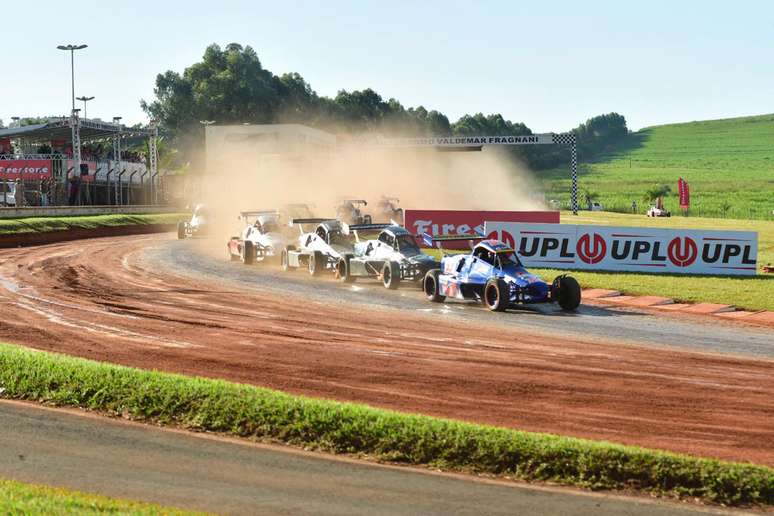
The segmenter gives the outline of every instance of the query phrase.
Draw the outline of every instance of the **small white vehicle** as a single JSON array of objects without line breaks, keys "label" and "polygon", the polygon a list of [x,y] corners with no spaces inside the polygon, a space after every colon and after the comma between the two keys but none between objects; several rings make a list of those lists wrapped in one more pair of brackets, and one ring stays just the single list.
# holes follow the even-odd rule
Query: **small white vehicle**
[{"label": "small white vehicle", "polygon": [[671,212],[663,209],[656,206],[651,206],[646,213],[647,217],[671,217]]},{"label": "small white vehicle", "polygon": [[600,203],[595,201],[595,202],[590,203],[589,208],[590,211],[604,211],[604,206]]},{"label": "small white vehicle", "polygon": [[[348,283],[353,282],[358,277],[371,277],[380,279],[387,289],[396,289],[402,281],[420,282],[428,271],[440,267],[440,263],[430,256],[421,251],[414,237],[407,229],[396,224],[373,224],[367,225],[349,226],[349,230],[355,235],[354,255],[345,254],[337,263],[336,276],[342,281]],[[361,232],[381,230],[376,238],[362,241],[360,239]]]},{"label": "small white vehicle", "polygon": [[[295,245],[288,245],[281,252],[281,266],[285,271],[306,266],[311,276],[319,276],[326,270],[334,272],[339,261],[344,255],[353,255],[353,241],[349,233],[345,233],[345,226],[340,221],[333,219],[311,218],[307,219],[293,219],[290,224],[299,228],[300,234]],[[306,232],[303,226],[315,225],[314,231]]]},{"label": "small white vehicle", "polygon": [[180,221],[178,224],[177,231],[178,239],[185,239],[206,234],[208,229],[209,217],[209,213],[203,204],[197,204],[189,221]]},{"label": "small white vehicle", "polygon": [[399,224],[404,224],[404,213],[403,209],[399,207],[400,200],[395,197],[389,197],[383,196],[380,200],[377,207],[380,218],[387,221],[395,221]]},{"label": "small white vehicle", "polygon": [[371,215],[363,214],[361,207],[363,206],[367,206],[367,201],[362,199],[341,199],[336,209],[336,219],[348,224],[372,224],[372,219]]},{"label": "small white vehicle", "polygon": [[287,239],[280,225],[280,213],[275,210],[254,210],[240,212],[239,219],[245,221],[245,226],[239,236],[232,236],[227,244],[227,256],[229,260],[234,261],[239,260],[248,266],[256,261],[267,261],[274,258],[278,258],[281,252],[285,247]]},{"label": "small white vehicle", "polygon": [[0,183],[0,206],[9,207],[16,207],[16,201],[15,197],[16,191],[16,183],[12,181],[6,181],[4,185]]}]

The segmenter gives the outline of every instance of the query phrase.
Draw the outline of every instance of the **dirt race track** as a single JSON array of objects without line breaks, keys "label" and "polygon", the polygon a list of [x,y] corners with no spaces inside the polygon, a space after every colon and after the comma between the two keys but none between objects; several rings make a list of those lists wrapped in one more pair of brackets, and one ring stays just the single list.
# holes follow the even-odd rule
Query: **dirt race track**
[{"label": "dirt race track", "polygon": [[[708,353],[613,339],[574,330],[553,333],[521,321],[511,313],[495,315],[517,322],[501,325],[429,313],[354,303],[337,292],[342,286],[328,279],[314,283],[299,275],[293,279],[329,296],[325,299],[245,283],[244,273],[275,282],[261,272],[260,264],[246,272],[243,265],[222,262],[218,267],[239,268],[240,280],[222,279],[205,271],[170,272],[170,263],[159,263],[157,256],[192,256],[198,253],[195,242],[175,242],[169,234],[95,239],[0,251],[0,340],[126,365],[234,380],[312,396],[361,402],[376,406],[523,429],[599,439],[774,466],[774,361],[769,357]],[[748,330],[750,342],[774,342],[773,333],[692,321],[696,332],[734,335],[743,346]],[[478,307],[462,307],[464,313],[484,312]],[[420,292],[394,294],[413,297],[422,302]],[[525,320],[548,320],[538,313]],[[558,317],[555,324],[567,327]]]}]

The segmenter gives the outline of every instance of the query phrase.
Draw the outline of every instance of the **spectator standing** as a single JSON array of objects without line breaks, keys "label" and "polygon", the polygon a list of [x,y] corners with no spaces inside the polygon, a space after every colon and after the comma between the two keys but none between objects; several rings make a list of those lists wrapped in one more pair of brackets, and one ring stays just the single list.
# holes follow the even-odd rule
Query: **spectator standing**
[{"label": "spectator standing", "polygon": [[17,208],[25,206],[25,201],[24,182],[20,179],[16,179],[15,184],[16,184],[15,193],[15,204]]}]

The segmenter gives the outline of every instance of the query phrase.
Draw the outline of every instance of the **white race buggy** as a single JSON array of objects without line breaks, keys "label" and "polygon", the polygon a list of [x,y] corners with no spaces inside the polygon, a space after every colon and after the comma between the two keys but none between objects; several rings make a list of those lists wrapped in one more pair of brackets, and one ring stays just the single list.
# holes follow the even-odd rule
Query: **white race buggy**
[{"label": "white race buggy", "polygon": [[281,252],[285,247],[288,238],[283,234],[280,224],[280,213],[274,210],[241,211],[239,218],[245,222],[245,226],[240,235],[231,237],[227,245],[227,256],[231,261],[239,260],[248,265],[258,261],[265,261],[279,257]]}]

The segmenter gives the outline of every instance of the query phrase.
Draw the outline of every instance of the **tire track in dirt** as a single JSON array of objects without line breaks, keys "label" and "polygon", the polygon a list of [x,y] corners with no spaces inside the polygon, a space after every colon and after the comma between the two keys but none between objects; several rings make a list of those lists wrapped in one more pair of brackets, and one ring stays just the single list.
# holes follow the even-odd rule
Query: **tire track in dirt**
[{"label": "tire track in dirt", "polygon": [[287,294],[250,290],[207,276],[177,276],[140,258],[145,247],[163,245],[167,235],[94,239],[31,248],[0,250],[0,304],[4,313],[0,326],[0,340],[109,362],[250,383],[296,393],[528,430],[592,438],[708,456],[774,465],[774,361],[613,343],[583,335],[552,337],[520,328],[497,327],[435,315],[356,306],[342,301],[321,302]]}]

